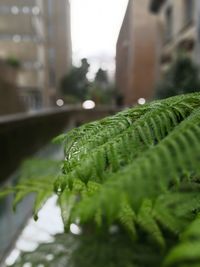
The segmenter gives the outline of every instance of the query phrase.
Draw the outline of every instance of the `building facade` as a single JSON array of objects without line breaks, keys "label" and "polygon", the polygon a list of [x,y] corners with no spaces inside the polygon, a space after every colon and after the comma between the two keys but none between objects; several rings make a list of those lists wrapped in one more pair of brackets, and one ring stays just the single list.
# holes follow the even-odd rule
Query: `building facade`
[{"label": "building facade", "polygon": [[69,0],[61,0],[57,1],[53,0],[43,0],[43,8],[45,21],[47,49],[48,72],[49,80],[49,87],[51,94],[52,101],[56,102],[55,101],[55,96],[58,97],[60,93],[59,92],[60,81],[63,76],[68,73],[71,68],[72,60],[71,33],[70,16],[70,5]]},{"label": "building facade", "polygon": [[[57,1],[49,0],[0,0],[0,59],[18,61],[20,65],[20,69],[18,72],[17,85],[20,89],[20,95],[23,98],[29,109],[36,109],[53,105],[58,94],[58,86],[60,77],[69,71],[71,64],[71,45],[70,22],[70,9],[68,0],[61,0]],[[62,59],[60,54],[63,55]]]},{"label": "building facade", "polygon": [[131,105],[140,102],[151,99],[154,93],[155,83],[157,79],[158,71],[157,65],[158,49],[159,42],[156,21],[155,17],[149,11],[149,0],[130,0],[128,4],[124,19],[117,42],[116,55],[116,86],[123,99],[123,105]]},{"label": "building facade", "polygon": [[20,98],[18,93],[19,93],[18,87],[16,86],[17,80],[18,69],[16,65],[10,64],[11,62],[0,61],[0,116],[5,115],[22,112],[26,112],[25,106]]},{"label": "building facade", "polygon": [[200,1],[196,0],[157,0],[152,0],[150,6],[152,12],[157,15],[157,18],[163,29],[162,40],[162,46],[160,56],[160,67],[161,73],[165,73],[169,66],[174,56],[178,51],[183,50],[192,58],[194,62],[200,64]]}]

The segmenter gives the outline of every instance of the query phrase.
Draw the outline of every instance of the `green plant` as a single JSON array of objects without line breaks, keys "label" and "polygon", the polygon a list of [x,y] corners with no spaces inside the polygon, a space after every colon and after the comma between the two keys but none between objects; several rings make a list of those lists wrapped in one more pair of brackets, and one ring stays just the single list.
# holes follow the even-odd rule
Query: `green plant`
[{"label": "green plant", "polygon": [[[65,158],[61,166],[61,170],[56,177],[53,173],[49,176],[42,174],[38,180],[31,175],[31,180],[23,179],[15,188],[8,188],[1,194],[4,195],[13,191],[16,195],[15,203],[31,191],[30,184],[38,193],[34,213],[36,219],[38,210],[51,193],[57,194],[66,232],[68,232],[72,223],[79,224],[82,230],[82,235],[73,238],[69,233],[63,241],[64,246],[73,248],[67,255],[69,267],[80,266],[90,267],[94,266],[101,267],[157,267],[164,266],[173,267],[200,266],[199,248],[200,244],[199,212],[200,206],[200,93],[191,94],[178,96],[125,110],[113,116],[84,125],[56,138],[54,142],[62,142],[64,146]],[[70,246],[67,239],[71,240]]]},{"label": "green plant", "polygon": [[12,67],[17,69],[18,68],[22,65],[21,64],[19,60],[17,58],[13,57],[9,57],[6,59],[6,63]]},{"label": "green plant", "polygon": [[88,86],[89,88],[90,83],[88,80],[87,75],[89,68],[90,64],[89,66],[87,59],[85,59],[85,58],[81,60],[81,66],[79,67],[72,67],[71,71],[61,79],[60,84],[60,90],[61,92],[68,102],[70,101],[70,103],[79,102],[85,100],[85,97],[88,91]]},{"label": "green plant", "polygon": [[200,87],[199,70],[198,66],[192,61],[190,57],[183,53],[179,52],[173,60],[169,67],[169,68],[163,76],[162,80],[161,80],[156,89],[156,97],[159,98],[164,98],[176,95],[189,93],[196,92],[200,91]]}]

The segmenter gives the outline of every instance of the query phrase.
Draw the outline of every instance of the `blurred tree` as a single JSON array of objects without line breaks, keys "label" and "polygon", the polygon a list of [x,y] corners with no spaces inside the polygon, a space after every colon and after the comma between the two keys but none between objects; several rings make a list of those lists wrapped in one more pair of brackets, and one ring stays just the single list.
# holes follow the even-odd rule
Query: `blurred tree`
[{"label": "blurred tree", "polygon": [[112,104],[114,91],[113,86],[109,84],[105,90],[104,90],[94,82],[92,82],[87,95],[87,98],[92,100],[97,104]]},{"label": "blurred tree", "polygon": [[109,84],[107,71],[103,70],[104,69],[99,68],[96,74],[95,79],[95,83],[100,87],[103,89],[106,89],[107,88]]},{"label": "blurred tree", "polygon": [[95,76],[94,82],[90,84],[90,86],[88,94],[88,98],[92,99],[96,104],[112,104],[114,90],[114,86],[113,85],[109,80],[108,76],[107,71],[102,69],[103,68],[99,68]]},{"label": "blurred tree", "polygon": [[163,79],[158,85],[156,91],[156,98],[165,98],[176,95],[187,93],[200,91],[200,87],[199,70],[198,68],[187,55],[183,53],[179,53],[175,59],[172,63],[169,69],[166,73]]},{"label": "blurred tree", "polygon": [[77,68],[78,67],[73,67],[70,73],[62,78],[60,85],[61,93],[62,91],[63,95],[68,96],[69,99],[73,99],[75,101],[80,101],[84,100],[87,93],[89,84],[90,84],[87,78],[87,74],[90,66],[86,58],[83,58],[81,61],[81,66]]}]

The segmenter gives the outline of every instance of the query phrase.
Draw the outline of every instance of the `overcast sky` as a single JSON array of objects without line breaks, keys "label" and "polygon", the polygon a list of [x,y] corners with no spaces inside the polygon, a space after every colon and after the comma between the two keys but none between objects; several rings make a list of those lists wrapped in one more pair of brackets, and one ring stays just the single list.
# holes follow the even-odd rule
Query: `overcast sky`
[{"label": "overcast sky", "polygon": [[103,69],[109,68],[110,72],[114,70],[114,62],[116,42],[125,12],[128,0],[71,0],[71,16],[73,55],[73,62],[77,65],[80,61],[81,58],[85,57],[89,59],[92,64],[91,69],[90,76],[92,77],[97,68],[100,67],[105,68]]}]

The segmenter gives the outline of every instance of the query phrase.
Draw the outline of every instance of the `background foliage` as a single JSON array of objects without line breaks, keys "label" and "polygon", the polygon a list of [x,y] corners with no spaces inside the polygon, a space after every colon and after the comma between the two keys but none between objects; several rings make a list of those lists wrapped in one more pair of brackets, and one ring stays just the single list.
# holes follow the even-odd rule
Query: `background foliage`
[{"label": "background foliage", "polygon": [[158,85],[156,91],[156,97],[162,99],[160,98],[165,98],[176,95],[187,93],[197,92],[200,91],[199,69],[195,63],[191,60],[189,56],[182,52],[182,53],[179,52],[174,59],[165,74],[163,78]]},{"label": "background foliage", "polygon": [[88,75],[90,64],[89,66],[88,60],[84,58],[80,67],[73,67],[70,73],[66,75],[61,79],[60,88],[62,94],[66,103],[79,103],[85,100],[89,99],[94,101],[97,105],[102,104],[113,104],[114,96],[114,90],[115,90],[114,86],[110,81],[106,70],[99,68],[95,75],[94,80],[92,81],[88,79]]}]

